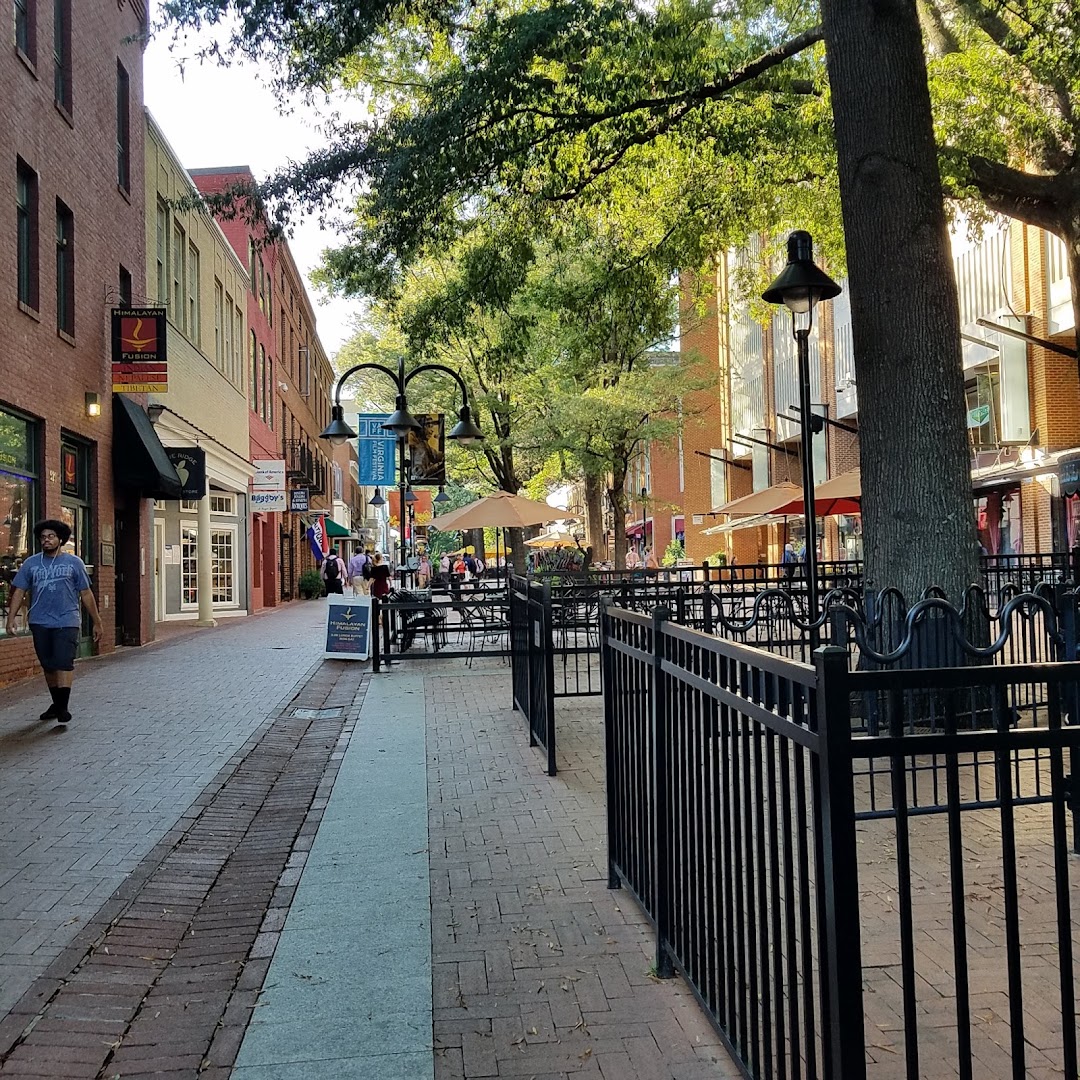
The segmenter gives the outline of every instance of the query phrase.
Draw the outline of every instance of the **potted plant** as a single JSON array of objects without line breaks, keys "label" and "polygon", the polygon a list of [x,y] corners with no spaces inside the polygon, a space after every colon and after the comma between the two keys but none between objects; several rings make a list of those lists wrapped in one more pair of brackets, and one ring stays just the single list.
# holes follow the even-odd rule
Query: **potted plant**
[{"label": "potted plant", "polygon": [[298,590],[301,597],[308,599],[324,596],[324,588],[322,579],[318,571],[314,569],[308,569],[301,574],[298,583]]}]

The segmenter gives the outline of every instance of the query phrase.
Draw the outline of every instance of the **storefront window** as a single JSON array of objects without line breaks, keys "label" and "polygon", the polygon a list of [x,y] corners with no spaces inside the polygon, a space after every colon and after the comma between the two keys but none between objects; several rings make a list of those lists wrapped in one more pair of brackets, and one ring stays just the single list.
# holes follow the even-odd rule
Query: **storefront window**
[{"label": "storefront window", "polygon": [[1080,494],[1065,498],[1068,547],[1070,551],[1080,543]]},{"label": "storefront window", "polygon": [[[6,617],[12,580],[18,567],[33,551],[32,527],[37,515],[37,467],[36,426],[33,422],[0,409],[0,520],[0,615]],[[0,636],[4,632],[3,619],[0,619]]]},{"label": "storefront window", "polygon": [[1020,487],[1016,486],[992,490],[976,500],[977,528],[981,554],[996,555],[1022,554],[1023,546]]},{"label": "storefront window", "polygon": [[861,560],[863,556],[863,550],[861,526],[861,515],[840,515],[838,519],[840,548],[839,557],[843,560]]}]

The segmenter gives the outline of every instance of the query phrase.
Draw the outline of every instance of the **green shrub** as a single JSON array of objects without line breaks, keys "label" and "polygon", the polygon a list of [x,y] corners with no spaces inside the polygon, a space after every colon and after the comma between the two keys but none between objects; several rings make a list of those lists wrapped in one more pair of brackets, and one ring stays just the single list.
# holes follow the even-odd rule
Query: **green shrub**
[{"label": "green shrub", "polygon": [[707,557],[706,561],[709,566],[722,567],[727,566],[727,556],[725,552],[719,552]]},{"label": "green shrub", "polygon": [[298,583],[298,589],[301,597],[308,599],[324,596],[324,585],[318,570],[308,569],[301,574]]},{"label": "green shrub", "polygon": [[666,567],[674,566],[679,561],[686,558],[684,546],[682,542],[678,540],[673,540],[666,548],[662,561],[662,565]]}]

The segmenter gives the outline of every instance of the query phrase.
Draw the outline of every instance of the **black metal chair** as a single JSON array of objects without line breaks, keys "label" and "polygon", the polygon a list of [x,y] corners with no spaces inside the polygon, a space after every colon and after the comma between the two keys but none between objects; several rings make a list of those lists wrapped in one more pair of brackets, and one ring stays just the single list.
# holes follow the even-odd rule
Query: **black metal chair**
[{"label": "black metal chair", "polygon": [[412,646],[418,637],[427,636],[436,652],[446,644],[446,621],[444,611],[433,606],[430,599],[408,590],[400,589],[390,595],[391,601],[418,606],[399,611],[399,652],[404,653]]}]

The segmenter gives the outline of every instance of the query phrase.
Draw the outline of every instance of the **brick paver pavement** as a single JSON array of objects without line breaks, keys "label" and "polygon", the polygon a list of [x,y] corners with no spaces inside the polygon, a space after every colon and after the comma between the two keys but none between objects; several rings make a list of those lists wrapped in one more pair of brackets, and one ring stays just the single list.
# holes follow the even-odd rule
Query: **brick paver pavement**
[{"label": "brick paver pavement", "polygon": [[683,982],[654,980],[650,972],[654,940],[648,923],[628,894],[607,889],[605,808],[603,790],[602,720],[597,701],[559,701],[559,775],[546,777],[539,750],[530,747],[523,717],[510,709],[509,678],[505,668],[488,674],[432,675],[427,678],[434,1025],[437,1080],[490,1077],[627,1080],[713,1080],[741,1075]]},{"label": "brick paver pavement", "polygon": [[320,658],[323,607],[314,603],[298,604],[253,618],[224,621],[218,628],[180,636],[160,645],[78,665],[72,704],[74,717],[69,729],[35,719],[48,700],[41,680],[34,680],[4,690],[0,710],[0,943],[0,1017],[10,1009],[33,981],[62,951],[217,774]]},{"label": "brick paver pavement", "polygon": [[0,1076],[18,1078],[46,1076],[77,1080],[150,1077],[226,1080],[247,1027],[274,948],[351,732],[367,680],[360,666],[333,663],[323,665],[253,738],[87,926],[0,1024]]}]

